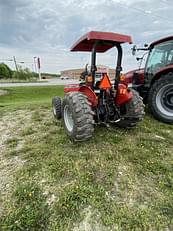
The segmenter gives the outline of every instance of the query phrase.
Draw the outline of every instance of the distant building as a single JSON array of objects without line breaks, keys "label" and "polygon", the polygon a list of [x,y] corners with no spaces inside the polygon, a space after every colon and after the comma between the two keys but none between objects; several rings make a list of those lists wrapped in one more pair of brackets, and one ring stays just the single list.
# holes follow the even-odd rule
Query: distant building
[{"label": "distant building", "polygon": [[[79,79],[81,74],[84,70],[84,68],[78,68],[80,69],[75,69],[65,70],[61,71],[61,76],[62,78],[66,78]],[[115,69],[110,69],[109,67],[102,65],[98,65],[97,68],[97,72],[107,72],[110,78],[111,79],[115,78]]]}]

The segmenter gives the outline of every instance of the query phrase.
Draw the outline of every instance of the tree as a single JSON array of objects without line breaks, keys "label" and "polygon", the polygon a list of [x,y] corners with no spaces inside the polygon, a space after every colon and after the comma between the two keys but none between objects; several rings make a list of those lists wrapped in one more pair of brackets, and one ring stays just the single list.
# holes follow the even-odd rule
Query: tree
[{"label": "tree", "polygon": [[0,63],[0,79],[5,78],[5,79],[12,78],[12,70],[8,67],[9,66],[3,63]]},{"label": "tree", "polygon": [[14,72],[13,74],[13,78],[15,79],[24,80],[29,80],[33,78],[32,72],[29,72],[31,71],[27,68],[22,69],[22,67],[20,66],[18,66],[18,72]]}]

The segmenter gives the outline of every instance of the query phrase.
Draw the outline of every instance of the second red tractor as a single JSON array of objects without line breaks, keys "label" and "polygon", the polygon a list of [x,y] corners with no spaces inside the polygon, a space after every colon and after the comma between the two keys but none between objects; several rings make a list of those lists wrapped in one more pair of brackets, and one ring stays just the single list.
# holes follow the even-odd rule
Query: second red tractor
[{"label": "second red tractor", "polygon": [[[121,82],[128,85],[132,83],[132,88],[138,91],[141,96],[143,97],[144,103],[148,104],[150,110],[154,117],[159,120],[163,122],[173,124],[173,36],[169,36],[153,42],[150,45],[143,48],[139,48],[133,47],[133,53],[137,50],[142,50],[147,52],[147,59],[145,65],[145,67],[130,71],[125,74],[125,79]],[[144,56],[141,58],[137,58],[142,61]]]}]

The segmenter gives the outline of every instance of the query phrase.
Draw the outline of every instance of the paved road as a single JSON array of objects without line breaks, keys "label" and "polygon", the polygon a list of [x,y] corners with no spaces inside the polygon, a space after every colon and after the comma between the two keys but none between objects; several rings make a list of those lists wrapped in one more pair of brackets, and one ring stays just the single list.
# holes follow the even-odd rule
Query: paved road
[{"label": "paved road", "polygon": [[3,87],[11,87],[26,86],[45,86],[60,85],[73,84],[80,83],[78,82],[80,81],[71,79],[67,80],[53,79],[49,80],[46,82],[27,83],[0,83],[0,88]]}]

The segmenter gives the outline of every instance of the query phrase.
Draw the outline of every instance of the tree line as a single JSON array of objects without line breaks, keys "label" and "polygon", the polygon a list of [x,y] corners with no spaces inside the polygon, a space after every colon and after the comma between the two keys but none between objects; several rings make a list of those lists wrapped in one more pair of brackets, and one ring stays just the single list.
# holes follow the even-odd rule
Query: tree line
[{"label": "tree line", "polygon": [[18,71],[14,71],[10,69],[10,68],[7,64],[3,63],[0,63],[0,79],[14,79],[25,80],[29,80],[34,78],[38,78],[38,74],[34,72],[32,72],[28,69],[30,68],[23,68],[20,66],[18,66]]}]

